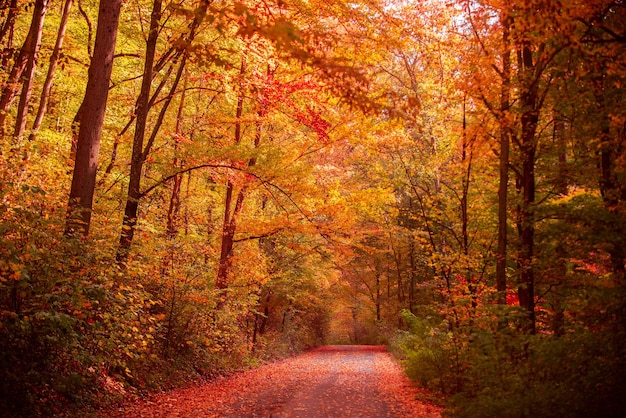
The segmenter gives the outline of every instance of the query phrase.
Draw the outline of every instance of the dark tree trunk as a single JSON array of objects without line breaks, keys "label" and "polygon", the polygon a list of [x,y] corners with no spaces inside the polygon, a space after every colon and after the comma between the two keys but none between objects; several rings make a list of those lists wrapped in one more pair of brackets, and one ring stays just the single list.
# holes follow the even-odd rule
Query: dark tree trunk
[{"label": "dark tree trunk", "polygon": [[415,314],[414,307],[416,303],[416,295],[417,273],[417,267],[415,259],[415,238],[411,237],[409,245],[410,276],[409,285],[408,308],[411,313]]},{"label": "dark tree trunk", "polygon": [[623,170],[618,161],[622,160],[625,152],[624,143],[624,138],[613,137],[611,130],[610,110],[605,98],[604,77],[600,76],[595,81],[594,87],[599,116],[601,125],[599,135],[599,161],[600,173],[599,186],[605,207],[611,215],[611,220],[608,228],[611,232],[609,254],[611,259],[612,269],[618,281],[623,284],[626,277],[626,269],[625,265],[626,255],[626,247],[624,211],[626,202],[626,184],[620,181],[618,171]]},{"label": "dark tree trunk", "polygon": [[78,0],[78,9],[80,13],[84,20],[87,27],[87,43],[86,47],[88,56],[91,57],[93,56],[92,40],[93,38],[93,25],[89,16],[82,6],[82,0]]},{"label": "dark tree trunk", "polygon": [[[237,195],[235,205],[231,212],[234,190],[234,184],[229,179],[227,186],[225,203],[224,222],[222,230],[222,239],[220,257],[216,282],[216,288],[223,291],[227,289],[229,285],[229,275],[232,265],[232,258],[234,254],[234,239],[237,229],[237,224],[238,218],[242,210],[248,189],[245,185],[241,187]],[[242,140],[242,129],[241,118],[243,114],[244,93],[242,90],[238,99],[236,114],[236,120],[234,136],[234,143],[239,144]],[[254,142],[254,147],[257,148],[260,144],[263,129],[262,120],[266,113],[266,109],[262,107],[258,110]],[[241,77],[246,73],[246,60],[244,56],[242,60],[240,71]],[[252,156],[247,163],[247,167],[250,168],[256,164],[256,158]],[[223,293],[218,304],[218,309],[222,307],[226,300],[226,295]]]},{"label": "dark tree trunk", "polygon": [[498,209],[498,239],[496,269],[496,289],[498,293],[497,300],[498,304],[502,305],[506,305],[507,280],[506,275],[507,254],[508,196],[509,172],[509,163],[510,129],[508,119],[508,115],[510,104],[510,89],[511,65],[510,52],[509,29],[510,21],[508,17],[502,17],[503,35],[503,55],[502,81],[500,99],[500,145],[499,168]]},{"label": "dark tree trunk", "polygon": [[257,341],[257,335],[261,335],[265,334],[267,325],[269,318],[270,312],[271,290],[267,290],[260,303],[264,314],[256,313],[254,314],[255,318],[254,324],[253,341],[252,340],[253,346]]},{"label": "dark tree trunk", "polygon": [[401,250],[396,248],[394,244],[393,238],[393,234],[390,229],[389,236],[390,248],[393,256],[396,274],[397,286],[397,301],[399,306],[403,305],[404,299],[404,285],[402,277],[402,257]]},{"label": "dark tree trunk", "polygon": [[234,184],[229,181],[227,185],[227,189],[225,203],[225,207],[224,224],[222,230],[222,238],[220,256],[216,284],[216,288],[220,290],[224,290],[228,288],[229,282],[229,275],[231,268],[234,246],[234,239],[237,228],[237,223],[238,217],[242,209],[245,198],[245,191],[240,189],[235,202],[234,209],[232,209],[233,204]]},{"label": "dark tree trunk", "polygon": [[26,127],[29,104],[31,99],[35,73],[37,67],[38,53],[40,48],[43,31],[43,25],[48,6],[49,0],[37,0],[35,3],[35,9],[34,14],[37,18],[37,26],[33,28],[33,35],[28,46],[27,55],[28,57],[25,71],[22,78],[23,78],[22,90],[17,112],[14,133],[14,137],[17,142],[21,142]]},{"label": "dark tree trunk", "polygon": [[1,52],[2,56],[0,60],[1,65],[4,66],[10,57],[10,52],[12,49],[12,36],[14,29],[15,21],[17,17],[19,10],[17,3],[17,0],[10,0],[9,4],[4,6],[6,11],[6,15],[3,22],[0,26],[0,44],[4,43],[7,37],[7,41],[5,47],[7,49]]},{"label": "dark tree trunk", "polygon": [[[14,64],[4,85],[0,99],[0,133],[4,134],[5,124],[8,110],[16,96],[20,88],[25,70],[27,73],[25,78],[27,83],[31,83],[35,67],[36,56],[41,40],[43,26],[43,22],[47,8],[48,0],[37,0],[33,11],[33,15],[29,31],[25,41],[19,53],[16,57]],[[25,103],[31,97],[24,92],[21,102]],[[24,110],[26,106],[22,106],[18,114],[18,120],[21,113],[25,119]],[[19,131],[16,127],[15,132]]]},{"label": "dark tree trunk", "polygon": [[[467,137],[467,128],[465,100],[463,104],[462,147],[461,163],[465,165],[465,172],[462,181],[462,193],[460,201],[461,227],[461,249],[466,261],[467,265],[465,277],[467,283],[467,287],[471,301],[471,306],[473,310],[477,308],[477,288],[476,279],[473,275],[472,269],[469,262],[470,245],[469,236],[469,222],[468,203],[473,161],[473,141]],[[470,317],[474,316],[472,311],[469,312]]]},{"label": "dark tree trunk", "polygon": [[[528,317],[528,330],[534,333],[535,325],[534,278],[533,258],[534,252],[534,222],[535,180],[534,170],[535,156],[535,148],[534,144],[526,143],[522,150],[523,155],[521,184],[522,190],[522,202],[520,210],[520,244],[519,251],[520,275],[520,281],[518,285],[518,295],[520,306],[526,310]],[[530,135],[530,132],[522,133],[522,138],[526,135]],[[529,119],[526,124],[532,123]],[[535,116],[529,116],[531,119]]]},{"label": "dark tree trunk", "polygon": [[153,78],[153,71],[162,10],[162,0],[154,0],[147,43],[141,89],[135,108],[136,121],[133,144],[128,191],[117,257],[118,262],[122,263],[126,261],[133,238],[137,220],[138,207],[141,196],[140,186],[143,167],[147,153],[143,149],[148,116],[150,96]]},{"label": "dark tree trunk", "polygon": [[82,114],[77,142],[76,157],[68,206],[68,215],[66,223],[66,234],[72,234],[78,232],[84,235],[88,234],[90,225],[101,136],[109,89],[119,21],[123,0],[101,0],[99,5],[98,24],[94,49],[94,54],[88,72],[88,82],[82,106]]},{"label": "dark tree trunk", "polygon": [[[151,150],[182,77],[187,63],[187,50],[183,47],[179,46],[175,56],[180,58],[176,75],[169,92],[161,108],[145,146],[144,145],[148,113],[153,102],[150,98],[150,93],[154,71],[161,68],[161,64],[154,62],[162,2],[161,0],[154,0],[153,12],[151,18],[150,33],[147,44],[146,59],[141,92],[136,104],[136,124],[131,163],[131,171],[121,234],[116,258],[119,264],[124,264],[127,260],[134,237],[138,216],[139,203],[142,196],[141,189],[141,179],[144,163]],[[208,6],[207,2],[203,1],[184,39],[184,45],[191,43],[195,38],[197,29],[204,17]],[[163,83],[157,89],[157,93],[162,89]]]},{"label": "dark tree trunk", "polygon": [[[557,272],[557,280],[555,288],[551,295],[553,316],[552,317],[552,329],[555,336],[562,336],[564,332],[565,316],[565,312],[562,301],[561,292],[561,288],[566,281],[567,269],[567,253],[565,243],[559,239],[555,251],[557,258],[555,265]],[[564,136],[565,124],[554,111],[554,118],[553,139],[557,146],[558,152],[558,175],[556,187],[556,192],[561,196],[566,196],[568,193],[567,168],[567,149],[566,140]]]},{"label": "dark tree trunk", "polygon": [[376,293],[375,297],[376,297],[375,303],[376,307],[376,321],[379,322],[381,321],[381,276],[378,265],[376,268],[375,278],[376,280]]},{"label": "dark tree trunk", "polygon": [[[221,248],[216,283],[216,288],[223,291],[228,288],[229,275],[231,267],[233,253],[234,237],[236,232],[237,220],[239,214],[242,208],[245,197],[243,189],[238,194],[233,210],[234,186],[232,181],[228,179],[224,207],[224,217],[222,231]],[[243,91],[239,94],[236,111],[236,119],[234,135],[234,143],[239,144],[242,139],[242,124],[241,120],[243,113],[244,94]],[[243,78],[246,70],[246,59],[242,58],[240,73]],[[225,301],[225,295],[221,295],[221,302],[217,307],[221,307]]]},{"label": "dark tree trunk", "polygon": [[520,236],[519,253],[520,279],[518,285],[518,295],[520,306],[527,312],[527,323],[523,327],[531,333],[535,333],[535,300],[534,289],[535,285],[533,264],[534,248],[535,216],[534,218],[535,188],[536,132],[539,116],[538,90],[537,83],[539,77],[535,74],[531,47],[524,45],[521,52],[522,68],[521,67],[523,84],[520,96],[521,106],[521,129],[520,148],[522,163],[520,183],[522,193],[519,217],[520,227],[519,232]]},{"label": "dark tree trunk", "polygon": [[[170,201],[168,209],[167,218],[166,232],[168,239],[174,239],[178,232],[177,220],[178,220],[180,209],[180,194],[183,175],[179,174],[173,178],[172,191],[170,198]],[[181,164],[176,157],[172,163],[176,170],[181,168]]]}]

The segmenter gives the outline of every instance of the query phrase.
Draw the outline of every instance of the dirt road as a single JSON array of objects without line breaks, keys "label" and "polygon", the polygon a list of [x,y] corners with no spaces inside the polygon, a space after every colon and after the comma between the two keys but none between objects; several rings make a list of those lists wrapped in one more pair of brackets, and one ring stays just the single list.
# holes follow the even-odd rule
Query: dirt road
[{"label": "dirt road", "polygon": [[303,418],[362,417],[440,417],[440,411],[437,407],[415,400],[419,390],[411,386],[398,365],[382,347],[366,346],[327,346],[294,358],[275,363],[196,387],[174,391],[155,397],[151,400],[127,407],[111,414],[116,417],[297,417]]}]

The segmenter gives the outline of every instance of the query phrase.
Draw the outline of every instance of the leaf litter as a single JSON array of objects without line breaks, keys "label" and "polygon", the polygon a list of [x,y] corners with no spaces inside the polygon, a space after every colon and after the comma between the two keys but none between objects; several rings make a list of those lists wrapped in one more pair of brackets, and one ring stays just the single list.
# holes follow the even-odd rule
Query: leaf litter
[{"label": "leaf litter", "polygon": [[107,411],[103,416],[120,418],[127,417],[286,417],[310,418],[353,417],[411,417],[440,418],[441,408],[417,398],[424,398],[425,391],[415,386],[403,373],[400,366],[382,346],[325,346],[295,357],[266,365],[227,377],[218,378],[208,383],[192,387],[179,389],[156,395],[149,399]]}]

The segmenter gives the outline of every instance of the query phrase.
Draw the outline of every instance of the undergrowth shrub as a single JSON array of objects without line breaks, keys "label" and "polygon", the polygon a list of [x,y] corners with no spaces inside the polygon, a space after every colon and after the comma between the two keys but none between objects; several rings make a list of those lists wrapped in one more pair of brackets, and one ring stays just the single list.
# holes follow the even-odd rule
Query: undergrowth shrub
[{"label": "undergrowth shrub", "polygon": [[49,200],[45,192],[35,187],[4,184],[2,206],[0,262],[0,407],[7,416],[52,415],[68,404],[82,405],[98,398],[96,389],[104,378],[103,368],[125,369],[124,360],[135,351],[127,328],[131,326],[125,319],[135,311],[141,298],[135,291],[123,293],[116,285],[118,272],[110,263],[110,253],[94,250],[100,244],[96,238],[92,241],[64,238],[62,231],[62,220],[54,214],[54,202]]},{"label": "undergrowth shrub", "polygon": [[0,327],[0,416],[51,416],[110,404],[122,400],[137,390],[156,390],[174,386],[190,378],[213,374],[240,364],[243,354],[234,352],[241,349],[241,330],[235,320],[226,321],[218,327],[210,314],[214,299],[204,277],[187,276],[171,278],[165,287],[163,282],[155,284],[155,278],[162,277],[159,264],[140,259],[122,269],[117,265],[111,237],[91,233],[89,238],[68,238],[63,235],[64,218],[60,202],[38,187],[0,183]]},{"label": "undergrowth shrub", "polygon": [[409,327],[408,331],[399,331],[397,336],[392,341],[392,350],[403,358],[403,362],[407,375],[412,379],[418,382],[423,386],[445,394],[450,393],[454,391],[455,349],[453,334],[447,330],[444,323],[435,325],[434,321],[429,319],[421,319],[407,311],[402,311],[402,318]]},{"label": "undergrowth shrub", "polygon": [[[292,296],[292,279],[280,279],[285,290],[271,289],[279,295],[266,314],[259,312],[259,297],[265,278],[263,269],[250,273],[243,264],[236,272],[224,306],[216,307],[221,294],[213,287],[216,263],[205,257],[198,257],[206,248],[206,236],[191,234],[164,241],[157,228],[139,224],[147,232],[133,243],[133,255],[123,267],[116,262],[117,231],[109,227],[116,222],[104,219],[104,227],[92,229],[89,238],[64,236],[64,191],[49,193],[38,187],[4,182],[0,178],[0,415],[10,417],[72,415],[83,416],[86,411],[120,402],[139,393],[162,390],[186,384],[191,380],[213,377],[260,364],[263,360],[287,356],[324,343],[330,319],[324,300],[309,297],[316,289],[307,289],[305,279],[298,297]],[[264,316],[268,325],[260,330],[258,320]]]},{"label": "undergrowth shrub", "polygon": [[502,326],[491,320],[476,321],[471,326],[450,330],[448,324],[422,320],[405,311],[404,319],[410,326],[410,330],[398,332],[392,344],[392,350],[402,358],[407,374],[421,384],[443,395],[446,400],[446,415],[453,417],[583,417],[626,417],[626,348],[623,343],[626,336],[619,326],[593,330],[588,328],[577,329],[558,337],[548,334],[527,335],[510,326]]}]

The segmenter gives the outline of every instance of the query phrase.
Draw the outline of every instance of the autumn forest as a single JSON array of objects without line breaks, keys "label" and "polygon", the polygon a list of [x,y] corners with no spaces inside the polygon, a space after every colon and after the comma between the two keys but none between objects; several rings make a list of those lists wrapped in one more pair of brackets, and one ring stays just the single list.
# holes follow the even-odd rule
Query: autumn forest
[{"label": "autumn forest", "polygon": [[327,344],[385,344],[407,373],[451,417],[626,417],[626,1],[614,0],[0,0],[0,411],[15,417],[77,415],[146,394],[250,368]]}]

